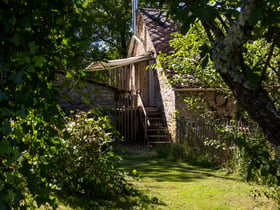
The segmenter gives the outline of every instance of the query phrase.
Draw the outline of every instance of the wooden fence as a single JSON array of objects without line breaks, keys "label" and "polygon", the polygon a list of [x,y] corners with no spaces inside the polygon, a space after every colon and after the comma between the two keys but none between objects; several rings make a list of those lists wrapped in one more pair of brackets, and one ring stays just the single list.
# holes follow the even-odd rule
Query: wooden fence
[{"label": "wooden fence", "polygon": [[131,143],[136,141],[136,138],[138,129],[138,125],[137,104],[137,95],[136,95],[129,93],[124,93],[119,96],[119,97],[116,103],[116,127],[120,133],[125,139],[127,143]]},{"label": "wooden fence", "polygon": [[226,137],[227,131],[231,131],[232,134],[234,134],[234,138],[241,135],[251,136],[255,135],[258,131],[258,126],[253,123],[246,123],[239,121],[233,121],[226,119],[221,120],[214,122],[207,122],[201,118],[192,119],[186,118],[180,117],[182,118],[177,118],[177,143],[183,143],[183,141],[189,141],[194,140],[198,142],[203,142],[207,139],[211,139],[222,140]]},{"label": "wooden fence", "polygon": [[257,125],[253,123],[236,122],[228,120],[222,120],[210,123],[200,118],[195,119],[177,118],[177,143],[184,144],[187,149],[188,153],[192,153],[194,155],[205,155],[211,158],[217,164],[223,165],[227,167],[230,163],[233,156],[233,152],[238,148],[233,144],[233,139],[244,135],[248,137],[256,136],[260,133]]}]

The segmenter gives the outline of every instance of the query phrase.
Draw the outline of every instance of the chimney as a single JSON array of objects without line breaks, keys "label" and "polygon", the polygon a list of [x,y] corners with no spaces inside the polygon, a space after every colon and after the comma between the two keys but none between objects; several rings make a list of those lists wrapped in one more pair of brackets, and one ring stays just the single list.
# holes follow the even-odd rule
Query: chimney
[{"label": "chimney", "polygon": [[136,18],[138,17],[136,17],[138,6],[138,0],[132,0],[132,20],[133,30],[133,34],[136,35]]}]

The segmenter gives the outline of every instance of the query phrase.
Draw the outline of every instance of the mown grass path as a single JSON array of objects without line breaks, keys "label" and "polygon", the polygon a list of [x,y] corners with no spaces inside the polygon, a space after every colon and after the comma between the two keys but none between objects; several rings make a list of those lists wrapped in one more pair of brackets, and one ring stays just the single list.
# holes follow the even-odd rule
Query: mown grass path
[{"label": "mown grass path", "polygon": [[136,154],[130,153],[124,156],[124,160],[121,167],[125,170],[136,172],[136,176],[139,177],[139,181],[130,181],[134,186],[150,197],[153,197],[157,204],[150,204],[146,209],[184,209],[188,210],[197,209],[250,209],[273,209],[273,204],[265,198],[257,198],[255,199],[249,194],[255,188],[235,177],[226,176],[224,172],[217,170],[200,168],[196,166],[191,166],[185,163],[182,163],[159,159],[154,156],[146,154]]}]

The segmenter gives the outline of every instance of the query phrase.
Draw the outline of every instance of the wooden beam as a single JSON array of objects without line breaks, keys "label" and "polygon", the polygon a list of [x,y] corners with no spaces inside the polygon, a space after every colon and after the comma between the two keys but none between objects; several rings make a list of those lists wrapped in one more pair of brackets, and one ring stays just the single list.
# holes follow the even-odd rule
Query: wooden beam
[{"label": "wooden beam", "polygon": [[112,60],[106,61],[108,62],[99,61],[91,63],[88,67],[86,67],[84,71],[93,71],[106,70],[118,68],[124,66],[131,64],[137,63],[143,61],[145,61],[153,59],[153,57],[152,52],[148,52],[144,54],[138,56],[121,59]]}]

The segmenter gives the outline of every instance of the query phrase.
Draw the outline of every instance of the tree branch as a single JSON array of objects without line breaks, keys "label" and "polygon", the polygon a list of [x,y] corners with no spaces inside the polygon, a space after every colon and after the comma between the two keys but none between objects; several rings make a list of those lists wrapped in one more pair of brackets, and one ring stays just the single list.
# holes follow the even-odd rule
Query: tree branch
[{"label": "tree branch", "polygon": [[219,16],[217,17],[219,21],[220,21],[226,32],[228,32],[229,28],[226,23],[221,16]]},{"label": "tree branch", "polygon": [[205,30],[209,40],[210,40],[211,44],[212,43],[214,42],[214,39],[212,35],[209,27],[207,23],[203,21],[202,20],[202,24]]},{"label": "tree branch", "polygon": [[101,34],[97,33],[95,34],[103,41],[117,48],[119,47],[116,45],[116,44],[109,40],[103,37]]},{"label": "tree branch", "polygon": [[207,21],[205,21],[205,22],[210,30],[214,33],[216,38],[220,38],[220,39],[225,37],[225,36],[222,30],[217,26],[216,27],[216,23],[215,22],[211,23]]},{"label": "tree branch", "polygon": [[265,65],[262,71],[260,79],[258,86],[260,86],[262,81],[263,80],[264,80],[266,72],[267,72],[267,69],[270,63],[271,57],[272,57],[275,46],[280,34],[276,34],[278,35],[274,37],[272,45],[271,44],[267,59],[265,63]]},{"label": "tree branch", "polygon": [[242,52],[242,50],[239,54],[240,64],[241,69],[244,74],[245,76],[246,74],[246,66]]}]

